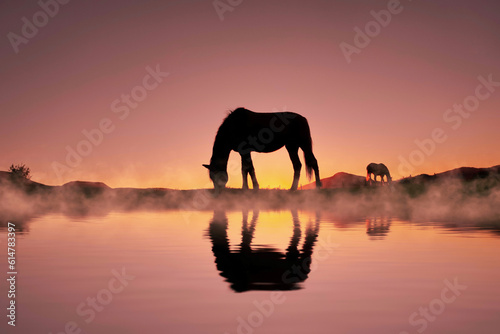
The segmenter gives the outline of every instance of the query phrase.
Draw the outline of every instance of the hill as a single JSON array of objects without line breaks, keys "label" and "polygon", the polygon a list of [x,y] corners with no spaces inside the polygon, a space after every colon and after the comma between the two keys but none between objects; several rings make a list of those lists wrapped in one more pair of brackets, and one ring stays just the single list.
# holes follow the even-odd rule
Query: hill
[{"label": "hill", "polygon": [[[458,178],[467,181],[482,179],[490,177],[500,177],[500,165],[486,168],[462,167],[438,173],[432,175],[426,174],[421,174],[413,177],[409,177],[393,181],[395,182],[403,184],[423,183],[453,178]],[[365,184],[365,177],[343,172],[338,172],[333,176],[321,179],[324,189],[352,188],[364,186]],[[315,182],[304,185],[300,188],[304,190],[315,189]]]},{"label": "hill", "polygon": [[51,186],[49,186],[27,179],[14,179],[13,174],[10,172],[4,171],[0,171],[0,186],[5,186],[12,185],[14,182],[19,187],[26,191],[34,191],[42,189],[46,190],[47,189],[51,188]]},{"label": "hill", "polygon": [[[322,184],[322,188],[326,189],[349,188],[355,187],[364,186],[365,182],[365,177],[343,172],[339,172],[328,178],[321,179]],[[301,187],[302,190],[315,189],[315,183],[310,183]]]},{"label": "hill", "polygon": [[422,174],[412,177],[404,178],[397,181],[403,184],[412,183],[422,183],[441,180],[457,178],[461,179],[465,181],[470,181],[474,180],[483,179],[490,177],[496,178],[500,177],[500,164],[495,166],[486,168],[462,167],[447,171],[431,175],[427,174]]}]

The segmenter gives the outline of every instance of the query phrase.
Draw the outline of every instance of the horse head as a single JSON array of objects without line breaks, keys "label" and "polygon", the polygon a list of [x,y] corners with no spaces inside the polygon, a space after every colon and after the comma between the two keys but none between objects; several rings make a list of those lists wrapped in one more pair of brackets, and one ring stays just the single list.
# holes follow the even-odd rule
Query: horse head
[{"label": "horse head", "polygon": [[207,164],[203,164],[203,166],[209,170],[209,176],[212,181],[214,185],[214,190],[217,192],[225,188],[226,184],[228,181],[228,174],[226,170],[224,168],[218,167],[212,164],[208,165]]}]

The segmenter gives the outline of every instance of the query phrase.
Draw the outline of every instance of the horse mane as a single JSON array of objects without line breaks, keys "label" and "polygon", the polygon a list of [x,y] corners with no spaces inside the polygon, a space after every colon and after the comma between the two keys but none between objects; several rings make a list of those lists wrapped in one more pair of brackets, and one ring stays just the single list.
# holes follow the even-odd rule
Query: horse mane
[{"label": "horse mane", "polygon": [[217,131],[214,141],[212,158],[216,153],[219,154],[225,150],[224,148],[231,142],[231,137],[234,133],[234,126],[238,121],[241,117],[243,113],[249,112],[250,111],[242,107],[239,107],[233,110],[229,110],[227,115],[223,120]]},{"label": "horse mane", "polygon": [[242,107],[238,107],[238,108],[231,110],[229,110],[226,116],[223,120],[217,131],[216,137],[214,142],[216,142],[218,138],[222,140],[221,136],[225,135],[235,119],[236,119],[240,116],[242,112],[246,112],[250,111]]},{"label": "horse mane", "polygon": [[221,125],[225,123],[226,121],[231,119],[238,115],[242,112],[248,112],[249,110],[243,107],[239,107],[232,110],[228,110],[227,114],[223,121]]}]

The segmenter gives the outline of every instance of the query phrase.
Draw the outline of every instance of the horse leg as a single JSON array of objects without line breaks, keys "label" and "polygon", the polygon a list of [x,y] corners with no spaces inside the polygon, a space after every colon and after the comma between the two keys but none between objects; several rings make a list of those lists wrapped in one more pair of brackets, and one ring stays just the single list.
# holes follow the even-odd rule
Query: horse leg
[{"label": "horse leg", "polygon": [[241,168],[243,181],[242,184],[242,188],[243,190],[247,190],[248,188],[248,180],[247,175],[248,177],[249,169],[247,159],[244,155],[241,155]]},{"label": "horse leg", "polygon": [[250,153],[247,154],[241,154],[242,171],[243,181],[242,189],[249,189],[248,184],[248,174],[250,174],[252,181],[254,190],[259,188],[255,175],[253,164],[252,162]]},{"label": "horse leg", "polygon": [[[249,172],[252,181],[253,189],[259,189],[259,185],[257,180],[256,177],[255,171],[251,157],[250,153],[246,153],[248,154],[241,155],[242,159],[242,167],[244,163],[245,164],[247,172],[248,174]],[[246,182],[246,174],[244,178]],[[245,189],[248,189],[248,185],[247,183],[247,188]]]},{"label": "horse leg", "polygon": [[290,189],[291,190],[297,190],[298,185],[300,176],[300,172],[302,165],[299,158],[298,153],[298,146],[291,146],[287,145],[286,148],[288,152],[293,165],[294,173],[294,177],[292,185]]}]

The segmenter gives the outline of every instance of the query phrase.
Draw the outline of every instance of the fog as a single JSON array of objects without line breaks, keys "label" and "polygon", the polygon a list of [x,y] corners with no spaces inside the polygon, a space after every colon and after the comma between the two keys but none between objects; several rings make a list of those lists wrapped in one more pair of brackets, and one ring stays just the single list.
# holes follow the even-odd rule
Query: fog
[{"label": "fog", "polygon": [[0,219],[2,227],[7,221],[27,221],[32,217],[53,213],[61,213],[70,217],[87,216],[103,216],[114,211],[161,210],[186,210],[190,211],[237,210],[257,209],[262,210],[290,210],[327,211],[328,215],[340,220],[359,221],[375,217],[386,217],[422,223],[443,223],[449,226],[478,227],[500,230],[500,183],[497,174],[489,177],[467,181],[454,177],[432,181],[394,182],[390,185],[337,189],[303,190],[294,191],[271,189],[252,190],[226,189],[216,196],[212,189],[184,190],[175,190],[159,188],[147,189],[118,188],[113,189],[99,183],[76,183],[53,187],[33,183],[19,184],[4,181],[0,182]]}]

